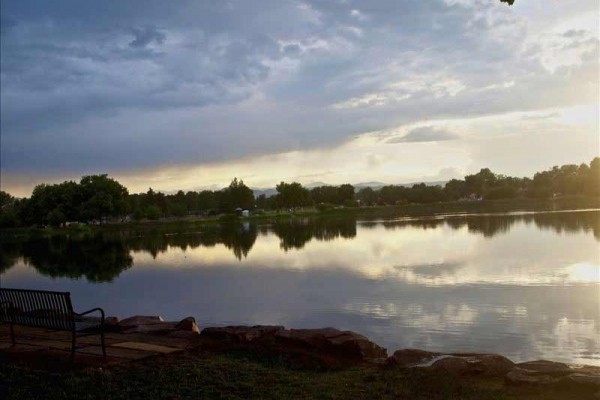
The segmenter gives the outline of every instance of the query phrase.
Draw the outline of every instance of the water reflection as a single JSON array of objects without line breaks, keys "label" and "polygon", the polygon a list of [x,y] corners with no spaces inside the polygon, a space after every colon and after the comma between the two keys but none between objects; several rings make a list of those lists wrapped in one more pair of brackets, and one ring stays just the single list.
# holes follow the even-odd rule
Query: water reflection
[{"label": "water reflection", "polygon": [[0,263],[1,272],[6,271],[20,259],[27,265],[33,266],[40,274],[54,278],[61,277],[76,279],[84,277],[91,282],[110,282],[124,270],[133,266],[133,260],[128,249],[122,241],[116,239],[106,238],[101,235],[94,235],[81,238],[75,238],[68,236],[55,236],[48,238],[39,238],[23,242],[12,242],[0,244],[0,252],[2,256]]},{"label": "water reflection", "polygon": [[228,224],[208,226],[201,232],[183,232],[172,234],[164,234],[158,233],[152,234],[138,235],[134,232],[131,236],[121,236],[124,243],[133,251],[142,251],[150,253],[154,259],[160,254],[167,252],[170,247],[184,250],[197,248],[201,246],[206,247],[213,247],[219,244],[223,244],[230,249],[238,260],[247,257],[257,238],[258,234],[257,225],[246,223],[240,224]]},{"label": "water reflection", "polygon": [[419,220],[363,221],[332,219],[293,219],[268,225],[240,224],[206,226],[199,232],[141,234],[131,231],[91,236],[39,239],[27,242],[0,242],[1,285],[67,291],[83,310],[101,305],[111,314],[122,317],[137,314],[160,315],[172,320],[194,315],[202,326],[221,324],[281,324],[291,327],[316,327],[331,326],[358,331],[390,349],[413,347],[436,351],[491,351],[504,353],[516,361],[543,358],[600,365],[600,255],[598,251],[600,212],[588,212],[524,215],[439,217]]},{"label": "water reflection", "polygon": [[[419,227],[425,229],[434,229],[445,225],[457,230],[467,227],[469,232],[482,234],[485,238],[491,238],[497,235],[508,233],[516,223],[533,224],[540,230],[551,230],[559,234],[566,233],[592,232],[595,238],[600,241],[600,214],[595,211],[577,212],[532,213],[512,215],[508,214],[486,215],[446,216],[426,219],[386,221],[381,223],[388,229],[394,229],[405,226]],[[376,227],[377,223],[365,223],[365,227]]]},{"label": "water reflection", "polygon": [[338,238],[353,239],[356,235],[356,220],[352,218],[334,218],[330,219],[316,218],[303,218],[301,219],[294,219],[273,224],[271,228],[273,232],[281,241],[280,248],[286,251],[293,249],[301,249],[314,238],[319,241],[330,241]]},{"label": "water reflection", "polygon": [[[593,233],[596,240],[600,241],[600,214],[596,211],[585,212],[509,215],[449,216],[433,218],[401,220],[375,222],[365,221],[358,222],[352,218],[297,218],[260,226],[249,222],[206,226],[199,232],[183,232],[171,234],[158,233],[141,235],[134,231],[123,231],[116,234],[103,234],[75,236],[54,236],[50,238],[38,238],[24,242],[0,240],[0,273],[5,272],[21,259],[42,274],[53,277],[85,278],[92,282],[110,282],[124,270],[132,266],[131,252],[146,252],[156,259],[158,255],[167,253],[171,247],[184,250],[202,248],[212,248],[221,244],[231,251],[238,260],[246,259],[260,235],[267,236],[273,234],[280,240],[279,248],[284,251],[303,249],[312,240],[328,242],[337,239],[354,239],[357,234],[357,226],[368,230],[382,227],[387,230],[398,230],[413,228],[428,231],[448,227],[455,231],[465,229],[472,234],[480,234],[487,238],[508,233],[515,224],[529,225],[533,223],[538,229],[550,231],[560,234]],[[446,261],[442,263],[412,264],[408,273],[430,279],[456,273],[464,264],[458,262]],[[399,265],[396,269],[403,270],[406,266]],[[588,269],[587,274],[595,274]],[[580,275],[587,272],[578,271]]]}]

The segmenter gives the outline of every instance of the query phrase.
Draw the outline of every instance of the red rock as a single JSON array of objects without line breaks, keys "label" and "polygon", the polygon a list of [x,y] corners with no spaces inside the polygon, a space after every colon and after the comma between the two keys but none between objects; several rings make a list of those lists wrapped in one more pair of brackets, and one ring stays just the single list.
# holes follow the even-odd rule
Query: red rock
[{"label": "red rock", "polygon": [[204,328],[201,333],[202,336],[209,337],[213,339],[229,341],[239,343],[246,343],[259,341],[268,337],[271,337],[276,333],[283,330],[284,326],[264,326],[261,325],[257,326],[237,326],[215,327]]},{"label": "red rock", "polygon": [[120,321],[119,324],[122,327],[131,327],[141,325],[158,324],[165,321],[159,316],[141,316],[137,315],[132,317],[127,318]]},{"label": "red rock", "polygon": [[548,375],[537,374],[533,374],[529,371],[517,368],[508,373],[505,377],[505,384],[511,386],[544,386],[552,384],[557,382],[557,379],[552,377]]},{"label": "red rock", "polygon": [[544,360],[535,360],[537,361],[524,362],[517,365],[519,368],[531,371],[553,375],[559,375],[559,376],[572,373],[575,371],[568,366],[568,365],[563,363]]},{"label": "red rock", "polygon": [[299,329],[283,330],[276,333],[276,337],[302,346],[309,349],[327,354],[333,353],[345,357],[372,361],[370,360],[384,359],[388,356],[386,349],[379,346],[360,334],[350,331],[342,331],[332,328],[323,328],[321,329]]},{"label": "red rock", "polygon": [[105,325],[110,326],[115,326],[119,325],[119,321],[118,317],[112,316],[108,316],[110,317],[106,317],[104,321]]},{"label": "red rock", "polygon": [[473,353],[459,354],[451,354],[432,363],[431,366],[432,369],[441,369],[458,374],[469,374],[473,375],[480,374],[490,376],[502,377],[512,370],[516,367],[514,363],[505,357],[495,354],[483,354]]}]

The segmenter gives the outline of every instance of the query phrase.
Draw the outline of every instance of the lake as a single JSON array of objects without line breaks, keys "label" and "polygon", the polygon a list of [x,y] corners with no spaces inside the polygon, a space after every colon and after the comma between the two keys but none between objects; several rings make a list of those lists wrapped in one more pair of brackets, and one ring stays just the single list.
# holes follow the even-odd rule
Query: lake
[{"label": "lake", "polygon": [[101,306],[110,315],[125,317],[137,314],[160,315],[171,321],[194,315],[201,327],[231,324],[277,324],[292,328],[333,327],[359,332],[392,352],[400,348],[418,348],[431,351],[498,352],[516,361],[540,359],[600,365],[600,210],[591,211],[440,216],[433,218],[364,221],[350,218],[299,218],[268,224],[245,222],[221,225],[207,225],[199,230],[168,233],[130,230],[98,234],[76,235],[0,242],[0,284],[7,287],[70,291],[77,310]]}]

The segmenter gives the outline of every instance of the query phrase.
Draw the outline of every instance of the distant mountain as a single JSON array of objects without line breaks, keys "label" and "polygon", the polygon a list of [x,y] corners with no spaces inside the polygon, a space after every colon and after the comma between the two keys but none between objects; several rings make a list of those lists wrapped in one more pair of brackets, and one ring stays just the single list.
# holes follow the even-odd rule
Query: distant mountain
[{"label": "distant mountain", "polygon": [[423,183],[427,186],[434,186],[438,185],[443,187],[448,182],[446,181],[432,181],[428,182],[415,182],[409,183],[399,184],[397,185],[407,187],[411,187],[415,184],[418,184]]},{"label": "distant mountain", "polygon": [[318,182],[314,182],[304,185],[303,186],[309,189],[316,188],[314,187],[328,186],[332,186],[326,183],[321,181],[316,181]]},{"label": "distant mountain", "polygon": [[270,197],[276,194],[277,194],[277,192],[275,188],[268,188],[264,189],[258,188],[252,188],[253,192],[255,197],[257,197],[264,194],[266,197]]},{"label": "distant mountain", "polygon": [[372,182],[363,182],[353,185],[356,189],[360,189],[364,188],[369,187],[373,189],[378,189],[382,187],[387,185],[386,183],[374,181],[370,181]]}]

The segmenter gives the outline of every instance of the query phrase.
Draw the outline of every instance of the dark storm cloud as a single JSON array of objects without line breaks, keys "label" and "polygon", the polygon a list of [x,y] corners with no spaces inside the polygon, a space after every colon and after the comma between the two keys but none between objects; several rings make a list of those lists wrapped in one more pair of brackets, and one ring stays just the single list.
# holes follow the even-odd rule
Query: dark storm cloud
[{"label": "dark storm cloud", "polygon": [[[527,31],[512,10],[493,1],[475,2],[471,5],[439,0],[347,2],[295,1],[183,1],[175,3],[160,1],[49,2],[24,0],[0,2],[1,24],[1,164],[3,173],[46,171],[70,172],[152,167],[158,165],[211,162],[267,153],[330,146],[366,131],[384,129],[426,118],[462,116],[572,104],[574,96],[564,95],[565,87],[577,92],[572,76],[594,75],[598,49],[590,49],[586,64],[550,73],[541,66],[538,48],[524,54],[514,43],[521,43]],[[511,90],[480,90],[509,80],[516,82]],[[566,35],[565,40],[579,40],[579,35]],[[367,96],[378,99],[375,103],[361,100]]]}]

